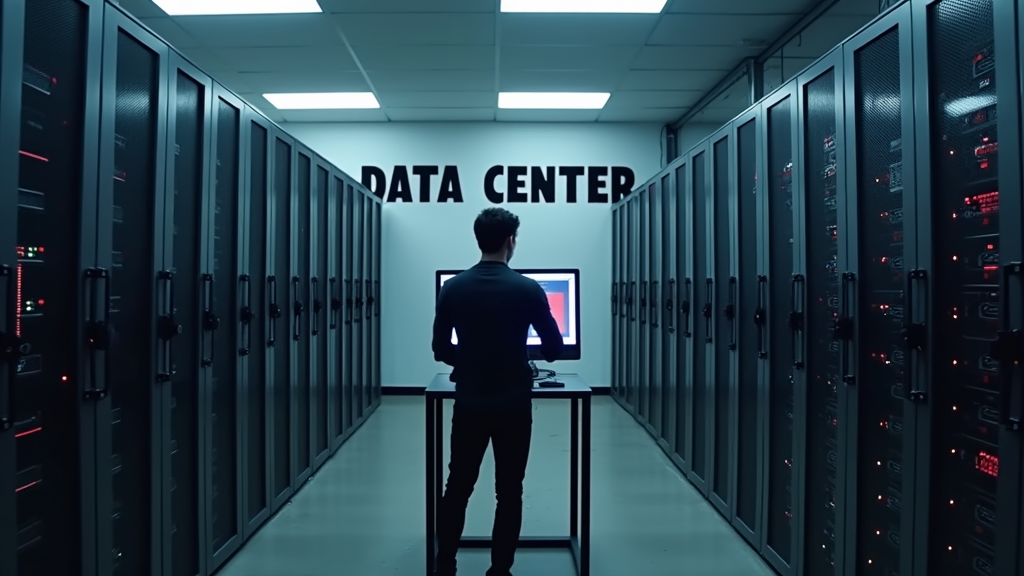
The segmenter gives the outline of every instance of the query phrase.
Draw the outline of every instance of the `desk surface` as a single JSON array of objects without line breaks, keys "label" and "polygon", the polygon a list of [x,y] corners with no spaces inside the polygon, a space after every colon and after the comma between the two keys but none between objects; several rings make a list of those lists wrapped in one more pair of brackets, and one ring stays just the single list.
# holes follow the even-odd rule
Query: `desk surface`
[{"label": "desk surface", "polygon": [[[561,399],[571,399],[592,396],[592,390],[578,374],[559,373],[551,379],[564,383],[565,387],[559,388],[542,388],[535,386],[533,390],[533,398]],[[455,392],[455,383],[450,381],[448,373],[440,373],[435,375],[425,391],[427,397],[454,398]]]}]

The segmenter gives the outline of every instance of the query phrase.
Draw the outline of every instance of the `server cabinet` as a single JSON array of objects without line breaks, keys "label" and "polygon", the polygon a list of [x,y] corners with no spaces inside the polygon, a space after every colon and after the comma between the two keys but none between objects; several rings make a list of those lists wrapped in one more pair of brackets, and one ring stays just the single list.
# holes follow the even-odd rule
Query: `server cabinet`
[{"label": "server cabinet", "polygon": [[[1005,67],[996,70],[996,58],[1016,61],[1013,53],[995,50],[993,1],[941,0],[913,5],[914,53],[927,52],[929,58],[915,62],[914,109],[931,111],[927,122],[918,114],[916,127],[917,147],[918,189],[931,191],[915,198],[919,241],[916,247],[918,267],[907,275],[906,331],[912,384],[909,394],[918,416],[916,507],[914,574],[942,576],[965,574],[1020,574],[1020,509],[1019,376],[1008,365],[1020,361],[1020,340],[1010,331],[1021,327],[1019,280],[1021,266],[1019,146],[1002,147],[1019,129],[1013,108],[1017,104],[1015,73],[1005,78],[1015,89],[1008,93],[995,94]],[[1008,155],[1016,170],[1001,170],[999,157]]]},{"label": "server cabinet", "polygon": [[662,302],[661,257],[663,250],[663,233],[661,219],[662,206],[661,197],[662,174],[659,174],[648,188],[647,197],[648,207],[647,214],[649,235],[647,260],[648,276],[648,379],[648,399],[646,408],[648,425],[655,440],[661,438],[661,407],[662,389],[661,352]]},{"label": "server cabinet", "polygon": [[377,233],[374,211],[375,197],[365,191],[361,190],[364,204],[363,215],[365,223],[363,253],[363,287],[364,301],[362,338],[364,342],[363,347],[363,368],[364,388],[366,396],[365,408],[368,414],[371,408],[375,403],[375,388],[373,362],[375,343],[373,313],[375,299],[373,291],[375,260],[375,240]]},{"label": "server cabinet", "polygon": [[271,193],[271,128],[269,122],[251,108],[245,107],[243,118],[244,125],[243,142],[246,146],[246,188],[249,199],[246,224],[249,234],[247,259],[249,279],[248,310],[243,307],[241,314],[243,319],[248,318],[246,344],[249,350],[249,373],[242,391],[245,400],[244,435],[246,448],[242,487],[245,524],[243,536],[246,540],[269,518],[271,498],[271,455],[270,448],[272,415],[267,412],[274,405],[272,371],[273,332],[271,328],[270,300],[273,283],[270,279],[272,269],[273,229],[270,217],[273,197]]},{"label": "server cabinet", "polygon": [[684,474],[689,474],[692,451],[689,440],[692,429],[693,383],[693,360],[694,348],[693,330],[694,314],[693,301],[694,275],[693,212],[691,158],[684,157],[683,162],[675,168],[674,210],[671,216],[674,220],[675,268],[677,276],[678,305],[673,320],[678,325],[672,357],[676,384],[675,403],[672,407],[675,433],[670,440],[674,460]]},{"label": "server cabinet", "polygon": [[738,327],[729,345],[734,345],[735,367],[735,418],[732,429],[735,436],[734,463],[732,488],[734,492],[732,523],[735,529],[755,547],[760,545],[762,509],[763,464],[762,431],[767,414],[765,392],[759,381],[760,365],[758,358],[758,323],[763,316],[759,299],[761,282],[757,279],[763,224],[760,202],[764,194],[759,174],[763,174],[760,157],[761,120],[759,108],[754,108],[734,121],[735,164],[733,171],[736,183],[735,232],[733,238],[736,243],[734,315]]},{"label": "server cabinet", "polygon": [[368,224],[366,216],[367,196],[358,188],[353,188],[354,207],[353,212],[353,278],[354,300],[353,327],[353,375],[354,385],[357,391],[358,403],[356,407],[359,422],[364,418],[368,407],[372,401],[369,395],[369,386],[366,380],[366,363],[365,359],[368,345],[363,317],[365,302],[364,282],[366,277],[366,264]]},{"label": "server cabinet", "polygon": [[342,402],[346,418],[344,428],[345,434],[353,428],[360,415],[361,391],[357,384],[356,365],[356,330],[355,281],[353,276],[355,268],[357,243],[355,210],[356,206],[355,191],[351,183],[346,180],[342,202],[342,267],[344,279],[345,303],[344,325],[342,343],[342,356],[343,360],[342,383],[343,387]]},{"label": "server cabinet", "polygon": [[842,567],[840,532],[842,515],[847,503],[845,492],[846,478],[841,472],[847,410],[846,387],[842,385],[841,346],[832,333],[840,310],[839,237],[848,233],[844,219],[840,219],[840,207],[846,198],[845,157],[846,146],[843,103],[843,50],[836,50],[797,78],[799,119],[798,151],[797,155],[802,192],[796,195],[800,246],[796,261],[797,277],[804,284],[796,299],[800,308],[794,319],[798,329],[797,354],[805,366],[795,372],[797,385],[806,401],[803,424],[796,427],[797,433],[806,437],[795,459],[802,461],[797,483],[803,487],[797,492],[803,513],[797,516],[797,540],[803,551],[796,563],[800,574],[810,576],[836,576],[836,566]]},{"label": "server cabinet", "polygon": [[658,274],[657,297],[652,307],[659,325],[656,335],[657,360],[654,367],[658,375],[659,389],[656,414],[657,441],[671,454],[670,443],[675,434],[672,414],[676,404],[675,393],[675,365],[674,360],[676,324],[674,314],[676,282],[675,277],[675,200],[674,171],[670,168],[661,177],[657,200],[658,207],[657,216],[658,233],[656,237]]},{"label": "server cabinet", "polygon": [[732,476],[735,442],[733,429],[735,389],[735,356],[737,329],[736,303],[738,290],[735,268],[735,221],[736,193],[732,125],[727,125],[710,139],[710,166],[706,209],[709,231],[706,237],[708,259],[704,313],[706,331],[705,340],[707,357],[705,409],[709,420],[706,425],[706,448],[708,489],[710,501],[727,519],[732,517]]},{"label": "server cabinet", "polygon": [[98,3],[69,0],[50,2],[32,1],[0,4],[0,73],[0,241],[5,247],[0,260],[0,348],[7,351],[0,355],[0,471],[0,572],[17,576],[65,573],[96,574],[95,507],[95,402],[84,394],[96,385],[88,364],[98,355],[80,337],[96,309],[80,285],[93,283],[95,261],[96,183],[98,117],[85,112],[99,106],[97,89],[100,76],[102,9]]},{"label": "server cabinet", "polygon": [[650,224],[651,220],[651,198],[657,185],[650,181],[641,190],[637,201],[638,241],[637,246],[638,268],[638,317],[639,322],[638,343],[638,377],[635,410],[641,422],[648,430],[652,430],[650,423],[651,369],[651,334],[648,305],[650,294],[652,233]]},{"label": "server cabinet", "polygon": [[797,556],[794,519],[799,501],[793,494],[795,481],[799,476],[800,462],[794,462],[794,446],[798,436],[794,432],[794,419],[798,412],[798,398],[794,385],[794,370],[803,367],[796,355],[791,321],[803,306],[794,306],[794,301],[803,287],[803,278],[795,275],[795,256],[799,249],[795,226],[798,216],[795,209],[793,167],[797,132],[794,85],[790,82],[761,103],[762,144],[767,190],[761,197],[763,229],[759,285],[761,302],[758,309],[759,349],[763,382],[768,391],[766,429],[763,438],[766,443],[764,532],[761,552],[776,570],[786,575],[793,572],[793,559]]},{"label": "server cabinet", "polygon": [[618,260],[618,235],[620,235],[620,227],[618,227],[618,205],[616,204],[611,206],[611,393],[617,398],[620,393],[618,389],[618,366],[623,361],[618,352],[618,341],[620,337],[618,333],[618,270],[621,264]]},{"label": "server cabinet", "polygon": [[618,274],[618,317],[617,321],[618,329],[618,352],[619,356],[618,375],[619,398],[625,402],[627,398],[628,371],[630,366],[628,357],[629,347],[628,333],[629,319],[628,252],[629,238],[627,199],[620,202],[617,208],[617,219],[619,227],[618,243],[617,245],[619,265]]},{"label": "server cabinet", "polygon": [[700,314],[700,318],[693,318],[693,339],[692,370],[688,384],[692,391],[690,410],[689,433],[687,438],[689,459],[688,478],[707,497],[709,488],[707,482],[710,471],[709,428],[713,421],[710,412],[715,408],[709,400],[708,387],[709,363],[711,328],[714,314],[712,298],[713,282],[711,276],[713,272],[710,252],[713,244],[710,221],[712,205],[709,201],[709,153],[707,140],[691,152],[690,188],[692,201],[691,234],[690,242],[693,248],[693,282],[691,306],[694,314]]},{"label": "server cabinet", "polygon": [[342,242],[342,214],[341,205],[345,183],[340,173],[333,169],[330,175],[330,185],[327,195],[327,229],[328,285],[330,309],[328,313],[327,355],[328,363],[327,385],[330,405],[329,447],[332,453],[340,447],[343,438],[345,419],[341,381],[342,375],[342,355],[341,351],[344,295],[341,254],[343,249]]},{"label": "server cabinet", "polygon": [[312,475],[311,360],[311,332],[309,308],[309,298],[311,291],[311,233],[310,229],[311,219],[310,209],[313,190],[313,159],[308,150],[296,143],[295,150],[295,186],[292,202],[293,212],[292,227],[290,294],[291,308],[291,356],[292,360],[291,381],[295,421],[295,449],[293,457],[296,490]]},{"label": "server cabinet", "polygon": [[887,14],[844,45],[847,157],[846,234],[840,237],[847,249],[838,262],[842,270],[839,332],[844,344],[843,384],[851,391],[846,475],[855,481],[847,485],[847,500],[852,506],[845,518],[845,573],[906,576],[911,573],[911,547],[900,544],[912,541],[913,499],[903,500],[904,491],[917,486],[914,461],[915,433],[914,410],[905,408],[916,393],[908,376],[903,327],[906,320],[907,287],[918,283],[915,260],[914,149],[910,17],[908,4]]},{"label": "server cabinet", "polygon": [[87,387],[86,396],[98,398],[96,437],[98,574],[128,575],[169,572],[162,554],[164,549],[162,491],[166,485],[162,467],[163,441],[161,398],[168,379],[157,375],[171,372],[165,345],[158,355],[157,317],[171,315],[169,283],[164,281],[166,225],[158,213],[165,205],[165,168],[168,47],[109,4],[105,6],[103,72],[100,112],[99,200],[96,269],[87,274],[95,291],[91,329],[94,348],[109,350],[93,358],[96,380]]},{"label": "server cabinet", "polygon": [[634,414],[638,413],[641,371],[641,351],[640,332],[642,328],[638,312],[643,309],[640,302],[640,287],[641,251],[640,246],[642,239],[640,220],[640,198],[643,188],[633,192],[626,205],[628,234],[627,245],[627,269],[629,288],[629,323],[627,328],[628,350],[627,354],[628,368],[626,387],[626,404]]},{"label": "server cabinet", "polygon": [[241,546],[243,527],[240,480],[243,459],[241,447],[241,421],[244,417],[245,398],[237,392],[244,389],[248,374],[248,319],[241,314],[251,298],[251,279],[248,273],[246,215],[249,200],[242,186],[245,168],[241,154],[242,102],[219,86],[215,86],[213,104],[213,132],[211,149],[214,154],[208,210],[211,215],[207,231],[211,236],[208,273],[204,277],[203,325],[206,336],[203,365],[209,367],[206,396],[207,413],[206,456],[206,517],[209,545],[207,549],[207,570],[212,573]]},{"label": "server cabinet", "polygon": [[[296,486],[293,461],[296,435],[294,406],[295,401],[292,389],[291,365],[294,357],[290,355],[293,339],[291,318],[285,316],[290,294],[290,282],[292,277],[291,260],[293,213],[292,198],[294,186],[293,173],[294,142],[284,133],[273,129],[272,203],[269,207],[272,225],[269,229],[272,237],[271,271],[267,281],[269,330],[271,335],[268,342],[271,353],[270,381],[273,388],[272,410],[268,411],[272,441],[271,461],[272,473],[270,481],[272,497],[270,513],[274,513],[290,498]],[[288,310],[289,317],[294,313]]]},{"label": "server cabinet", "polygon": [[372,195],[373,201],[374,223],[375,234],[374,239],[374,268],[373,293],[374,297],[373,314],[373,340],[374,352],[372,361],[375,406],[380,404],[382,389],[381,367],[382,355],[382,337],[381,314],[382,307],[381,296],[383,232],[383,202]]},{"label": "server cabinet", "polygon": [[207,440],[210,405],[206,393],[209,368],[200,361],[205,341],[202,307],[204,298],[202,276],[210,267],[209,208],[211,167],[212,81],[175,53],[171,53],[168,78],[168,91],[172,98],[168,108],[166,162],[167,201],[162,209],[165,228],[171,231],[172,239],[163,252],[166,263],[157,277],[164,292],[157,296],[162,300],[157,325],[158,348],[163,357],[157,380],[166,384],[159,388],[161,413],[162,478],[157,479],[161,499],[164,564],[174,576],[192,576],[206,572],[207,527],[205,511],[209,486],[205,480],[209,469]]},{"label": "server cabinet", "polygon": [[311,343],[313,362],[311,377],[312,405],[311,418],[313,466],[318,470],[330,454],[330,437],[328,411],[330,405],[328,374],[328,315],[324,304],[329,302],[328,239],[328,231],[331,213],[328,207],[328,194],[331,183],[330,166],[321,158],[317,158],[315,168],[315,190],[310,209],[313,219],[311,223],[313,243],[310,259],[313,267],[310,280],[311,294],[309,298],[312,306],[310,324]]}]

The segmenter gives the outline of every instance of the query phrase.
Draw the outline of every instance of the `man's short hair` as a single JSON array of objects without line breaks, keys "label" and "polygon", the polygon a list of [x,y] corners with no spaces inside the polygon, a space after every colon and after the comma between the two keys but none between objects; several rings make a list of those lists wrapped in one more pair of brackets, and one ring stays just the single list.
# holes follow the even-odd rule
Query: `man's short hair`
[{"label": "man's short hair", "polygon": [[474,224],[474,232],[481,252],[485,254],[494,254],[501,250],[505,241],[509,238],[517,235],[520,224],[519,218],[504,208],[487,208],[480,213]]}]

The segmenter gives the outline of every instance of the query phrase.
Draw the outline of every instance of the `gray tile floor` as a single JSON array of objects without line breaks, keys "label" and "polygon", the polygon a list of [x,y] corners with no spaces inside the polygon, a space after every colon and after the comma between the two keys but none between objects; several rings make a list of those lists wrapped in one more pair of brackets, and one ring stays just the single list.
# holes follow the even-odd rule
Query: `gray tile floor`
[{"label": "gray tile floor", "polygon": [[[318,473],[220,572],[219,576],[423,576],[425,568],[424,417],[423,397],[386,397],[379,410]],[[764,576],[774,574],[688,482],[684,480],[645,431],[609,397],[596,397],[593,404],[592,511],[592,576]],[[568,431],[569,411],[567,403],[552,400],[536,402],[533,443],[524,496],[524,535],[562,535],[568,532]],[[493,509],[493,464],[489,453],[469,508],[466,535],[489,535]],[[569,576],[574,573],[569,552],[524,550],[517,555],[516,576]],[[482,576],[490,563],[487,551],[460,552],[460,576]]]}]

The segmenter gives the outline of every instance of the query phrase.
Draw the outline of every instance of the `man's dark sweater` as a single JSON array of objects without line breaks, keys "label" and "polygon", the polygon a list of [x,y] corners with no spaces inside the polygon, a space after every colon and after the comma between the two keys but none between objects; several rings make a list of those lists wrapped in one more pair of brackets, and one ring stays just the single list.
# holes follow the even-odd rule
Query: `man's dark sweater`
[{"label": "man's dark sweater", "polygon": [[[537,282],[514,271],[503,262],[483,261],[444,283],[438,297],[432,343],[435,360],[452,366],[456,375],[456,399],[457,403],[485,406],[506,406],[530,402],[532,395],[532,373],[530,368],[526,342],[531,324],[540,337],[542,357],[550,362],[560,359],[563,343],[561,333],[550,309],[546,294]],[[453,327],[458,335],[458,346],[451,343]]]}]

